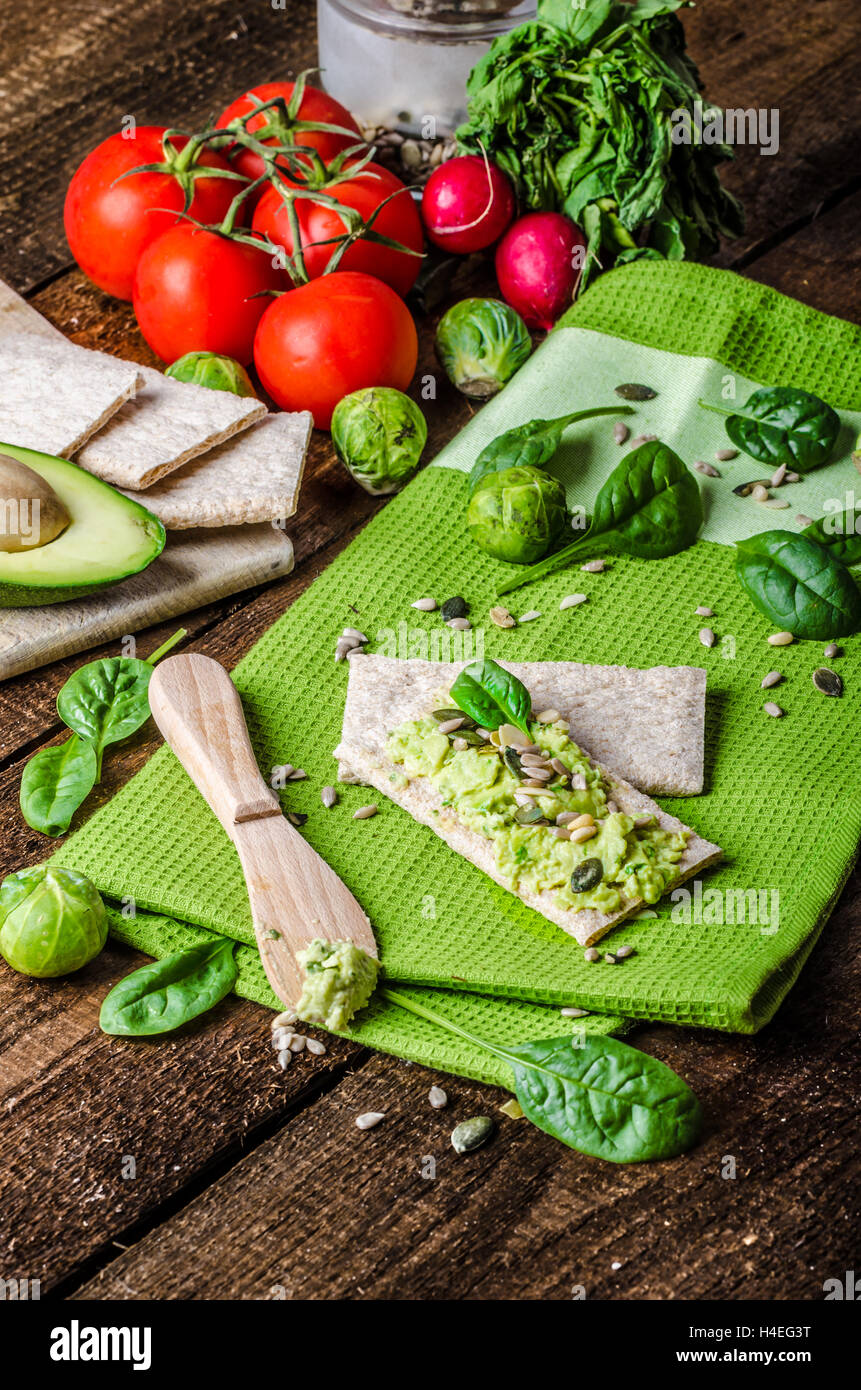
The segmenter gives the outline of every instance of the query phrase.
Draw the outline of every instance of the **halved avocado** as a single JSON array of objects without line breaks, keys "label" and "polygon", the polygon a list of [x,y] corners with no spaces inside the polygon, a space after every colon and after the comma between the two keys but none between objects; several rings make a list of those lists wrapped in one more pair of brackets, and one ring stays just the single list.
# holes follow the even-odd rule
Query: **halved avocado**
[{"label": "halved avocado", "polygon": [[144,507],[68,460],[0,442],[0,455],[16,460],[39,475],[54,492],[70,518],[66,528],[46,544],[9,552],[0,549],[0,608],[53,604],[73,600],[104,586],[115,584],[147,567],[163,550],[166,538],[163,524]]}]

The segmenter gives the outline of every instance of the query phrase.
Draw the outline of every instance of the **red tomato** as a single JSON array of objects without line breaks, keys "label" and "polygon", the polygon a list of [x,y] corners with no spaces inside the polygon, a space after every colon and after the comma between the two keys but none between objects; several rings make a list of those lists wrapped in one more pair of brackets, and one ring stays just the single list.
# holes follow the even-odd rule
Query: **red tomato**
[{"label": "red tomato", "polygon": [[283,289],[288,282],[267,252],[183,221],[165,232],[143,252],[136,271],[133,303],[139,326],[151,349],[167,363],[193,350],[205,350],[232,357],[246,366],[251,360],[256,327],[269,301],[263,291]]},{"label": "red tomato", "polygon": [[417,333],[410,313],[397,294],[380,280],[356,271],[337,271],[291,290],[270,304],[260,321],[254,344],[254,361],[262,385],[283,410],[310,410],[317,428],[328,429],[335,406],[344,395],[364,387],[385,386],[406,390],[412,378],[418,357]]},{"label": "red tomato", "polygon": [[[65,200],[64,223],[69,246],[78,265],[97,286],[118,298],[131,300],[136,263],[145,247],[176,221],[184,206],[185,196],[176,160],[163,146],[164,126],[138,126],[132,139],[119,132],[106,139],[89,154],[72,177]],[[234,179],[194,175],[190,215],[204,223],[221,222],[241,184]],[[204,148],[196,157],[193,168],[231,169],[231,165],[220,155]],[[116,181],[122,174],[142,164],[164,163],[167,171],[143,173]],[[175,137],[174,149],[180,153],[187,144],[187,137]]]},{"label": "red tomato", "polygon": [[[305,145],[316,149],[326,163],[351,145],[364,142],[361,131],[349,111],[327,94],[314,87],[306,87],[295,119],[337,125],[351,131],[350,137],[323,131],[294,131],[292,120],[285,122],[275,106],[248,121],[246,129],[265,144]],[[294,81],[266,83],[251,89],[236,100],[223,112],[218,122],[218,127],[224,127],[236,118],[245,116],[254,109],[253,96],[262,102],[281,97],[289,104],[295,88]],[[262,158],[252,151],[239,146],[233,146],[231,156],[234,167],[250,179],[260,177],[265,167]]]},{"label": "red tomato", "polygon": [[[390,199],[373,223],[373,230],[421,253],[423,245],[422,225],[418,210],[406,186],[394,175],[375,163],[369,163],[350,179],[319,190],[357,211],[366,223],[386,199]],[[338,269],[364,272],[379,278],[404,297],[415,283],[421,264],[420,255],[411,256],[363,239],[350,246],[338,264]],[[299,197],[294,204],[300,228],[306,270],[311,280],[323,274],[337,248],[333,245],[314,245],[346,234],[342,216],[324,202]],[[292,254],[293,240],[287,209],[276,187],[269,187],[257,204],[252,227]],[[298,181],[285,177],[288,186],[303,187]]]}]

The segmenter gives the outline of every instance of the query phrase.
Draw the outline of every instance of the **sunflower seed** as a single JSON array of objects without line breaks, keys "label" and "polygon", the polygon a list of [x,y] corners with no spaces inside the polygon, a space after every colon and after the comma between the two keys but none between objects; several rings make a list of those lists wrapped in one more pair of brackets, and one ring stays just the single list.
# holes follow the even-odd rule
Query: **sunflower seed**
[{"label": "sunflower seed", "polygon": [[537,610],[530,610],[520,616],[519,621],[521,623],[534,621],[542,616],[541,612]]},{"label": "sunflower seed", "polygon": [[842,654],[840,648],[837,643],[831,641],[824,649],[823,656],[829,659],[832,659],[838,657]]},{"label": "sunflower seed", "polygon": [[497,626],[503,629],[509,629],[516,626],[516,620],[506,608],[501,606],[498,606],[490,609],[489,616],[492,622]]},{"label": "sunflower seed", "polygon": [[307,1040],[304,1035],[297,1034],[293,1034],[289,1044],[289,1050],[294,1053],[298,1053],[304,1050]]},{"label": "sunflower seed", "polygon": [[356,1127],[361,1130],[368,1130],[378,1125],[385,1117],[385,1112],[367,1112],[356,1117],[355,1122]]},{"label": "sunflower seed", "polygon": [[636,817],[633,823],[635,829],[644,829],[650,827],[654,823],[654,819],[653,815],[649,813]]},{"label": "sunflower seed", "polygon": [[581,773],[574,773],[571,777],[571,786],[573,790],[586,790],[587,786],[587,781],[585,775]]},{"label": "sunflower seed", "polygon": [[618,957],[612,953],[605,953],[603,957],[604,962],[614,964],[614,965],[619,963]]},{"label": "sunflower seed", "polygon": [[628,426],[624,423],[620,421],[615,424],[613,430],[613,438],[617,445],[623,445],[629,437],[630,433]]},{"label": "sunflower seed", "polygon": [[378,813],[378,804],[370,804],[357,809],[353,814],[352,819],[357,820],[363,820],[371,818]]},{"label": "sunflower seed", "polygon": [[448,1103],[448,1098],[446,1092],[438,1086],[435,1085],[430,1088],[428,1095],[428,1099],[431,1106],[436,1109],[441,1109],[446,1107]]},{"label": "sunflower seed", "polygon": [[489,1140],[494,1130],[494,1122],[491,1118],[482,1116],[465,1120],[456,1126],[451,1135],[451,1144],[457,1153],[467,1153],[476,1150]]},{"label": "sunflower seed", "polygon": [[580,566],[582,572],[597,573],[601,573],[605,570],[606,562],[602,559],[595,559]]},{"label": "sunflower seed", "polygon": [[561,776],[567,778],[569,775],[569,770],[559,757],[555,757],[550,760],[550,767]]},{"label": "sunflower seed", "polygon": [[327,1050],[326,1045],[321,1041],[317,1039],[308,1037],[306,1041],[307,1051],[313,1055],[318,1056],[324,1055]]},{"label": "sunflower seed", "polygon": [[755,488],[759,487],[767,491],[770,482],[769,478],[764,480],[755,480],[735,486],[732,490],[735,495],[742,497],[747,497],[751,496]]},{"label": "sunflower seed", "polygon": [[757,483],[753,485],[750,494],[751,498],[755,501],[762,502],[769,500],[769,492],[767,487],[762,484]]},{"label": "sunflower seed", "polygon": [[294,768],[287,776],[287,780],[292,781],[296,781],[307,780],[307,774],[302,768]]},{"label": "sunflower seed", "polygon": [[570,824],[572,829],[576,829],[581,827],[594,825],[594,817],[589,813],[580,813],[574,817]]},{"label": "sunflower seed", "polygon": [[544,783],[551,781],[556,775],[553,770],[539,765],[533,765],[529,764],[524,770],[532,781],[537,781]]},{"label": "sunflower seed", "polygon": [[784,715],[784,710],[780,706],[773,702],[765,702],[762,709],[771,717],[779,718]]},{"label": "sunflower seed", "polygon": [[570,827],[571,823],[578,818],[578,813],[571,811],[566,811],[559,814],[556,818],[556,825],[560,827]]},{"label": "sunflower seed", "polygon": [[271,1044],[277,1052],[289,1047],[293,1035],[292,1031],[288,1028],[278,1028],[272,1033]]},{"label": "sunflower seed", "polygon": [[761,682],[761,688],[766,689],[771,688],[781,682],[784,678],[782,673],[776,670],[772,670],[765,676]]},{"label": "sunflower seed", "polygon": [[794,642],[794,634],[786,630],[770,634],[767,639],[768,644],[772,646],[785,646]]},{"label": "sunflower seed", "polygon": [[554,795],[543,783],[522,782],[514,794],[517,801],[522,797],[529,797]]},{"label": "sunflower seed", "polygon": [[731,448],[723,448],[715,451],[715,459],[718,461],[728,461],[738,457],[738,450]]},{"label": "sunflower seed", "polygon": [[328,809],[332,808],[338,800],[336,789],[332,786],[326,786],[321,789],[320,795],[323,806]]},{"label": "sunflower seed", "polygon": [[799,483],[801,480],[801,474],[794,471],[790,471],[785,474],[784,481],[786,483]]},{"label": "sunflower seed", "polygon": [[413,609],[424,612],[434,612],[437,608],[436,600],[431,597],[423,597],[410,604]]},{"label": "sunflower seed", "polygon": [[763,501],[763,505],[771,509],[788,509],[790,505],[788,501],[780,499],[768,498]]},{"label": "sunflower seed", "polygon": [[348,638],[363,644],[366,644],[369,640],[367,636],[357,629],[350,627],[346,627],[343,631],[342,638]]},{"label": "sunflower seed", "polygon": [[346,652],[346,657],[349,663],[354,657],[364,656],[366,653],[363,647],[357,646]]},{"label": "sunflower seed", "polygon": [[842,696],[844,688],[842,678],[835,672],[828,668],[822,667],[815,670],[812,676],[813,684],[823,695],[835,697]]},{"label": "sunflower seed", "polygon": [[499,1111],[504,1114],[509,1118],[515,1120],[524,1118],[524,1112],[516,1099],[513,1098],[499,1107]]},{"label": "sunflower seed", "polygon": [[500,740],[504,745],[514,747],[520,752],[532,752],[536,751],[531,742],[530,738],[519,729],[513,725],[505,723],[501,725],[497,732]]},{"label": "sunflower seed", "polygon": [[703,475],[714,478],[719,478],[722,476],[719,470],[709,463],[702,460],[694,461],[693,467]]},{"label": "sunflower seed", "polygon": [[699,642],[705,647],[710,648],[714,646],[716,641],[716,636],[713,630],[709,628],[704,628],[699,631]]},{"label": "sunflower seed", "polygon": [[271,1025],[273,1030],[286,1027],[296,1021],[297,1016],[294,1010],[285,1010],[274,1018]]},{"label": "sunflower seed", "polygon": [[286,1070],[286,1069],[292,1060],[292,1052],[288,1049],[284,1049],[278,1052],[278,1063],[282,1070]]},{"label": "sunflower seed", "polygon": [[700,605],[695,610],[695,615],[703,617],[709,617],[714,616],[714,611],[708,606]]},{"label": "sunflower seed", "polygon": [[608,813],[613,814],[618,813],[618,807],[614,800],[607,800],[606,806]]},{"label": "sunflower seed", "polygon": [[635,953],[635,949],[633,946],[625,944],[620,947],[616,950],[616,959],[619,960],[628,958]]},{"label": "sunflower seed", "polygon": [[600,953],[595,947],[588,947],[584,952],[584,959],[589,963],[597,963],[600,959]]},{"label": "sunflower seed", "polygon": [[657,436],[653,434],[640,434],[630,441],[632,450],[647,442],[652,442],[656,440]]},{"label": "sunflower seed", "polygon": [[461,617],[458,617],[447,620],[446,625],[453,630],[462,631],[466,631],[471,629],[471,624],[469,619]]},{"label": "sunflower seed", "polygon": [[555,723],[560,717],[559,711],[554,708],[549,708],[539,712],[535,717],[537,723],[548,724]]},{"label": "sunflower seed", "polygon": [[463,618],[467,615],[468,607],[466,601],[462,596],[456,595],[446,600],[441,606],[441,615],[444,621],[448,621],[455,618]]},{"label": "sunflower seed", "polygon": [[615,393],[623,399],[631,401],[644,401],[654,399],[658,393],[649,386],[638,383],[622,383],[615,388]]},{"label": "sunflower seed", "polygon": [[307,813],[290,811],[287,816],[290,823],[296,828],[300,828],[306,824],[308,819]]},{"label": "sunflower seed", "polygon": [[463,727],[465,721],[464,716],[460,715],[446,720],[439,723],[439,732],[445,734],[451,733]]},{"label": "sunflower seed", "polygon": [[526,767],[542,767],[546,766],[544,755],[540,753],[530,753],[524,752],[519,755],[519,761]]},{"label": "sunflower seed", "polygon": [[564,597],[559,604],[560,611],[563,611],[586,602],[589,597],[585,594],[571,594]]},{"label": "sunflower seed", "polygon": [[272,778],[279,783],[286,782],[295,770],[293,765],[289,764],[281,765],[272,769]]},{"label": "sunflower seed", "polygon": [[795,522],[804,527],[813,525],[813,519],[806,515],[800,513],[795,516]]},{"label": "sunflower seed", "polygon": [[560,1009],[560,1016],[570,1018],[582,1018],[590,1015],[590,1011],[585,1009],[569,1007],[564,1007]]},{"label": "sunflower seed", "polygon": [[554,829],[555,838],[561,841],[570,841],[571,837],[571,833],[568,827],[556,825]]},{"label": "sunflower seed", "polygon": [[787,464],[781,463],[771,477],[771,487],[779,487],[783,483],[787,475]]}]

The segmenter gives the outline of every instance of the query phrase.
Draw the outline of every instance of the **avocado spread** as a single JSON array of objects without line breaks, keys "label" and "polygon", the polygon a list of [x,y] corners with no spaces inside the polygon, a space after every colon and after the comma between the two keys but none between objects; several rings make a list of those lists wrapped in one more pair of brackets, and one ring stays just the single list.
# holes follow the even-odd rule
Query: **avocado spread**
[{"label": "avocado spread", "polygon": [[[428,777],[462,825],[493,841],[498,870],[513,889],[555,890],[557,904],[574,912],[586,908],[610,915],[635,898],[654,904],[676,879],[688,832],[671,832],[660,827],[653,816],[632,817],[613,807],[611,785],[569,738],[565,721],[529,724],[530,735],[546,766],[552,759],[565,768],[546,781],[547,792],[524,796],[522,786],[529,780],[529,766],[519,762],[524,750],[482,742],[463,744],[462,729],[447,736],[432,715],[400,725],[390,733],[387,744],[389,757],[410,777]],[[573,818],[583,816],[595,826],[589,838],[563,838]]]},{"label": "avocado spread", "polygon": [[306,950],[297,952],[297,959],[305,972],[302,994],[296,1008],[297,1015],[308,1023],[315,1024],[337,1031],[344,1029],[354,1014],[366,1005],[377,983],[379,962],[349,941],[332,942],[316,939],[310,942]]}]

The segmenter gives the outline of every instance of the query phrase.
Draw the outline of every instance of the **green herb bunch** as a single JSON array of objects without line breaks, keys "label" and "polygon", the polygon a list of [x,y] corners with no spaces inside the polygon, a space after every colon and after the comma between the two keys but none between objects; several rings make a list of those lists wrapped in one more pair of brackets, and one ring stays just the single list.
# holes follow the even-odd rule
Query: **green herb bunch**
[{"label": "green herb bunch", "polygon": [[[720,184],[717,165],[733,156],[725,143],[704,144],[694,117],[700,86],[698,71],[686,53],[684,30],[673,12],[688,0],[637,0],[632,6],[612,0],[589,0],[580,8],[567,0],[541,0],[538,19],[497,38],[470,75],[467,87],[469,120],[457,133],[461,148],[471,152],[485,151],[514,181],[521,203],[531,209],[559,209],[579,224],[589,245],[580,288],[601,269],[642,258],[678,260],[708,256],[717,248],[719,235],[737,236],[744,228],[741,205]],[[691,143],[672,143],[673,112],[687,111]],[[700,118],[707,123],[712,109],[704,104]]]}]

